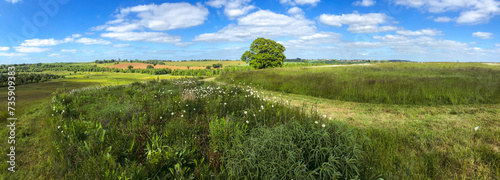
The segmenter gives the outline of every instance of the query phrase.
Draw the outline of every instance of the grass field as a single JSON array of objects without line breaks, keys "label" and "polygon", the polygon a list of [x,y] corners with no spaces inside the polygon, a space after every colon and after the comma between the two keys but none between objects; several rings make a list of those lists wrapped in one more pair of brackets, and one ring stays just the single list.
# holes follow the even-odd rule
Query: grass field
[{"label": "grass field", "polygon": [[299,68],[281,69],[277,71],[273,69],[246,71],[228,73],[220,77],[221,81],[227,82],[244,83],[262,87],[268,90],[307,95],[332,99],[357,102],[392,104],[419,104],[428,105],[451,104],[467,104],[500,103],[500,67],[482,64],[446,63],[428,63],[424,64],[412,63],[385,63],[371,66],[346,66],[331,68]]},{"label": "grass field", "polygon": [[[133,66],[133,69],[147,69],[148,64],[149,65],[154,66],[155,70],[156,69],[161,68],[169,68],[173,70],[178,69],[185,70],[189,69],[188,68],[187,66],[178,66],[160,65],[156,65],[155,67],[153,64],[141,63],[119,63],[121,64],[117,64],[109,66],[107,67],[111,68],[128,69],[128,66]],[[206,67],[189,67],[190,70],[191,69],[206,69]]]},{"label": "grass field", "polygon": [[[217,63],[223,64],[223,67],[244,65],[245,63],[246,62],[238,61],[184,61],[186,62],[179,61],[175,61],[173,62],[164,62],[166,67],[167,66],[180,66],[201,67],[205,68],[207,66],[211,66],[214,64],[219,64]],[[75,63],[70,63],[68,64],[75,65],[95,65],[99,67],[109,67],[115,65],[115,63],[105,63],[85,62],[73,62]],[[129,62],[121,62],[118,64],[124,64]],[[141,63],[139,64],[143,64],[145,63]]]},{"label": "grass field", "polygon": [[[18,133],[18,173],[0,174],[0,179],[114,179],[123,178],[140,179],[151,178],[240,179],[244,178],[263,179],[283,178],[288,179],[330,179],[334,176],[340,179],[350,178],[371,179],[498,179],[500,175],[500,114],[499,102],[495,102],[495,88],[500,88],[498,74],[499,66],[483,64],[457,63],[390,63],[361,66],[269,69],[228,73],[217,78],[218,82],[198,82],[190,80],[165,81],[179,77],[167,75],[160,76],[132,73],[87,73],[55,72],[67,78],[39,84],[22,85],[17,88],[20,104]],[[323,82],[353,89],[358,88],[351,96],[368,91],[398,95],[392,92],[427,87],[434,97],[450,89],[455,93],[447,97],[454,101],[432,101],[428,103],[398,99],[385,101],[379,96],[365,99],[349,100],[314,94],[308,87],[312,87],[319,91],[328,91]],[[58,92],[52,101],[51,94],[65,82],[67,90],[89,86],[97,87],[66,93]],[[126,84],[155,79],[166,79],[160,82]],[[455,95],[468,95],[473,90],[474,98],[460,98]],[[278,84],[291,90],[273,89]],[[479,97],[488,98],[493,101],[481,101]],[[409,97],[426,96],[416,93]],[[344,97],[341,91],[332,91]],[[420,77],[427,81],[414,81]],[[354,82],[343,84],[341,80]],[[377,86],[369,83],[374,79]],[[1,142],[2,147],[7,147],[5,142]],[[4,163],[0,168],[8,168]],[[4,127],[0,132],[6,134]]]},{"label": "grass field", "polygon": [[245,64],[245,62],[239,61],[187,61],[185,62],[178,61],[174,62],[165,62],[165,65],[170,66],[185,66],[198,67],[202,67],[211,66],[214,64],[219,64],[217,63],[223,64],[223,67],[232,66],[237,66]]},{"label": "grass field", "polygon": [[[257,86],[263,88],[268,97],[277,96],[290,101],[296,107],[306,106],[311,109],[317,109],[322,114],[333,117],[335,121],[345,122],[361,129],[370,139],[374,150],[366,150],[371,158],[364,162],[370,166],[373,171],[388,179],[461,179],[465,178],[482,179],[497,179],[500,174],[500,112],[498,107],[499,69],[490,65],[476,64],[430,63],[428,64],[383,64],[368,66],[358,66],[322,68],[299,68],[277,71],[271,69],[223,74],[219,79],[229,83]],[[421,93],[413,94],[417,101],[385,101],[377,95],[371,99],[347,99],[363,95],[367,92],[398,96],[397,90],[410,92],[416,88],[427,88],[440,93],[450,90],[457,96],[462,95],[466,97],[454,97],[458,99],[464,98],[471,101],[457,100],[456,104],[426,99],[430,102],[418,101],[418,97],[422,98],[427,95]],[[351,94],[341,94],[338,88],[354,90]],[[482,97],[492,101],[472,101],[473,97]],[[414,78],[432,79],[422,83]],[[370,85],[370,81],[375,81],[379,87]],[[480,88],[493,88],[488,91],[479,91]]]}]

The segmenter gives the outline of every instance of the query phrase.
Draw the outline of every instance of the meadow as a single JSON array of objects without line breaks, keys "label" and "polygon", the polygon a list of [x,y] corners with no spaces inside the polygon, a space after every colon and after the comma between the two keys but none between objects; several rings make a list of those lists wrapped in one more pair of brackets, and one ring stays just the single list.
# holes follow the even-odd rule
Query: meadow
[{"label": "meadow", "polygon": [[331,99],[356,102],[391,104],[418,105],[470,104],[500,103],[500,67],[482,64],[460,63],[427,63],[423,64],[413,63],[384,63],[371,66],[344,66],[336,68],[324,68],[320,66],[316,68],[293,68],[277,70],[273,69],[233,72],[222,75],[218,79],[225,82],[252,84],[267,90],[306,95]]},{"label": "meadow", "polygon": [[[499,72],[498,66],[479,64],[429,63],[422,64],[412,63],[389,63],[366,66],[353,66],[281,69],[277,72],[270,69],[255,71],[247,71],[227,73],[218,77],[219,80],[241,86],[250,85],[261,88],[263,92],[288,99],[297,107],[317,108],[321,112],[339,122],[344,122],[357,128],[369,138],[374,150],[366,150],[368,158],[365,162],[375,174],[380,173],[384,179],[497,179],[500,174],[500,109],[498,104]],[[416,88],[425,88],[435,99],[425,98],[428,94],[413,93],[403,97],[399,92],[415,92]],[[354,90],[343,94],[339,88]],[[427,81],[415,81],[415,77],[429,80]],[[370,84],[374,80],[378,85]],[[444,96],[446,100],[438,100]]]},{"label": "meadow", "polygon": [[[225,71],[212,82],[195,79],[177,79],[181,76],[130,73],[58,71],[52,73],[66,77],[47,82],[17,86],[20,104],[18,134],[18,173],[0,173],[0,179],[380,179],[498,179],[500,175],[500,109],[498,105],[499,66],[474,63],[378,63],[364,66],[316,67],[288,67],[276,69]],[[348,88],[353,92],[345,92],[337,86]],[[431,96],[420,93],[424,88]],[[0,142],[6,152],[6,142]],[[407,91],[412,93],[402,94],[398,91]],[[7,133],[4,127],[0,132]],[[4,162],[0,167],[6,169]]]},{"label": "meadow", "polygon": [[281,178],[289,179],[294,178],[307,179],[354,178],[364,176],[359,159],[363,156],[362,145],[354,140],[359,135],[341,123],[327,122],[327,118],[319,115],[309,115],[303,110],[293,108],[281,99],[262,99],[262,93],[250,87],[244,88],[225,86],[187,79],[154,81],[118,86],[97,87],[72,90],[68,92],[58,91],[49,102],[44,103],[34,117],[44,122],[48,139],[44,165],[49,165],[51,169],[46,172],[39,169],[29,174],[8,174],[7,178],[22,178],[111,179],[127,178],[132,179],[182,179],[186,178],[207,179],[215,178],[232,179],[251,178],[258,179]]}]

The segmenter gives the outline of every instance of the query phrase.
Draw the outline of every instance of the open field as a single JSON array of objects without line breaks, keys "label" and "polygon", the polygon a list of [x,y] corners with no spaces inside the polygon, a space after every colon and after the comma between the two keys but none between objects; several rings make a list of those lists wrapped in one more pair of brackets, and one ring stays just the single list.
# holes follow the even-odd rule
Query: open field
[{"label": "open field", "polygon": [[180,78],[180,76],[164,75],[154,75],[135,73],[117,73],[99,72],[95,73],[87,72],[79,73],[70,75],[66,75],[65,80],[75,82],[83,82],[92,83],[99,86],[116,85],[130,84],[130,83],[150,80],[165,79],[173,79]]},{"label": "open field", "polygon": [[165,65],[170,66],[183,66],[198,67],[202,67],[211,66],[214,64],[219,64],[219,63],[223,65],[223,67],[232,66],[237,66],[245,64],[245,62],[239,61],[186,61],[184,62],[180,61],[176,61],[174,62],[165,62]]},{"label": "open field", "polygon": [[[18,135],[18,173],[1,175],[0,179],[106,179],[185,178],[205,179],[209,178],[236,179],[248,178],[265,179],[281,178],[290,179],[328,179],[334,176],[338,178],[385,179],[499,179],[500,172],[500,111],[498,102],[473,99],[481,97],[495,100],[495,94],[480,89],[498,88],[498,66],[464,63],[390,63],[365,66],[348,66],[317,68],[286,68],[245,71],[228,73],[204,83],[191,80],[171,80],[179,77],[168,75],[152,75],[133,73],[81,72],[75,73],[67,71],[53,72],[67,77],[43,83],[18,86],[20,113]],[[428,87],[429,92],[440,92],[438,84],[454,90],[455,95],[463,94],[469,98],[457,98],[456,103],[405,101],[373,101],[383,96],[373,96],[372,101],[340,99],[317,96],[305,88],[311,86],[318,91],[330,90],[321,86],[324,81],[339,86],[354,85],[367,91],[383,93],[383,89],[405,91],[419,87]],[[56,92],[53,102],[51,94],[65,82],[66,92]],[[276,90],[269,84],[279,84],[293,91]],[[426,83],[414,82],[415,78],[432,79]],[[369,80],[375,80],[379,89],[374,89]],[[68,93],[71,88],[90,87]],[[142,84],[134,82],[163,79]],[[475,96],[471,99],[467,93],[472,90]],[[354,82],[339,85],[340,80]],[[413,97],[424,96],[415,93]],[[0,168],[8,168],[4,163]]]},{"label": "open field", "polygon": [[[112,68],[127,69],[129,65],[133,65],[133,69],[146,69],[148,65],[154,66],[152,65],[154,64],[140,63],[119,63],[121,64],[117,64],[109,66],[107,67]],[[173,70],[178,69],[186,70],[187,69],[187,66],[175,66],[161,65],[157,65],[153,67],[157,69],[160,68],[169,68]],[[206,69],[206,67],[190,67],[189,69]]]},{"label": "open field", "polygon": [[428,63],[424,64],[414,63],[384,63],[375,65],[363,66],[339,66],[327,68],[293,68],[276,70],[272,69],[232,72],[219,77],[220,80],[225,82],[253,84],[255,86],[260,86],[269,90],[306,95],[346,101],[391,104],[419,104],[428,105],[451,104],[469,104],[500,103],[500,67],[481,64],[463,63]]}]

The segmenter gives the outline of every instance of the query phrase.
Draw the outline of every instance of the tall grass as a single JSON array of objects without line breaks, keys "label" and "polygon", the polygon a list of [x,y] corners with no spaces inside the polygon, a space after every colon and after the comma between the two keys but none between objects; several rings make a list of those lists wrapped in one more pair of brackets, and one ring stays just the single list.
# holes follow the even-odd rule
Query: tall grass
[{"label": "tall grass", "polygon": [[[349,133],[353,129],[333,122],[328,122],[317,114],[308,115],[304,110],[292,108],[289,104],[276,98],[263,100],[262,93],[249,87],[219,86],[215,84],[183,79],[170,81],[164,80],[120,86],[80,89],[67,93],[59,92],[55,93],[50,106],[45,107],[45,119],[49,119],[49,127],[52,131],[54,164],[59,164],[62,170],[59,176],[69,179],[180,179],[189,178],[202,179],[279,178],[324,179],[339,178],[343,179],[360,177],[363,173],[359,159],[363,157],[362,147],[356,140],[355,134]],[[279,155],[267,160],[269,150]],[[264,146],[259,145],[259,139],[266,141]],[[279,169],[275,169],[274,165],[283,164]]]},{"label": "tall grass", "polygon": [[368,66],[337,67],[329,68],[295,68],[275,70],[271,69],[225,73],[218,78],[224,82],[253,84],[268,90],[307,95],[338,100],[358,102],[391,104],[422,105],[469,104],[500,103],[500,68],[481,64],[465,63],[467,64],[451,63],[386,63]]}]

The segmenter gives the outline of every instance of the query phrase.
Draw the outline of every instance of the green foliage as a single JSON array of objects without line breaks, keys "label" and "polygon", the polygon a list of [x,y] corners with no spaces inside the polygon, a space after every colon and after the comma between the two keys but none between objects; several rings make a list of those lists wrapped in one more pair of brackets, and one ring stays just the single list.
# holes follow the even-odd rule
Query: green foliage
[{"label": "green foliage", "polygon": [[239,179],[244,179],[246,178],[253,179],[358,179],[361,154],[360,145],[356,143],[356,139],[350,131],[344,127],[333,123],[324,128],[317,124],[308,124],[302,125],[296,122],[292,122],[284,125],[280,125],[274,128],[260,127],[252,130],[249,136],[238,139],[230,150],[229,149],[225,155],[227,163],[227,169],[230,178]]},{"label": "green foliage", "polygon": [[130,65],[127,67],[129,70],[133,69],[133,67],[134,66]]},{"label": "green foliage", "polygon": [[284,46],[270,39],[260,38],[256,38],[252,43],[250,47],[249,51],[247,51],[242,55],[241,60],[249,62],[250,66],[256,69],[259,69],[271,67],[281,67],[283,63],[286,58],[284,54],[285,49],[286,50]]},{"label": "green foliage", "polygon": [[150,65],[149,66],[148,64],[147,69],[154,69],[154,66]]},{"label": "green foliage", "polygon": [[215,68],[222,68],[223,66],[223,64],[219,63],[215,64],[213,64],[212,67]]},{"label": "green foliage", "polygon": [[[29,74],[23,73],[19,73],[15,75],[15,81],[14,81],[16,86],[26,84],[36,83],[49,81],[54,79],[63,78],[64,78],[64,76],[51,74],[44,74],[46,73],[40,74],[31,73]],[[4,74],[0,73],[0,87],[7,87],[8,85],[8,77],[11,77],[6,74]]]}]

